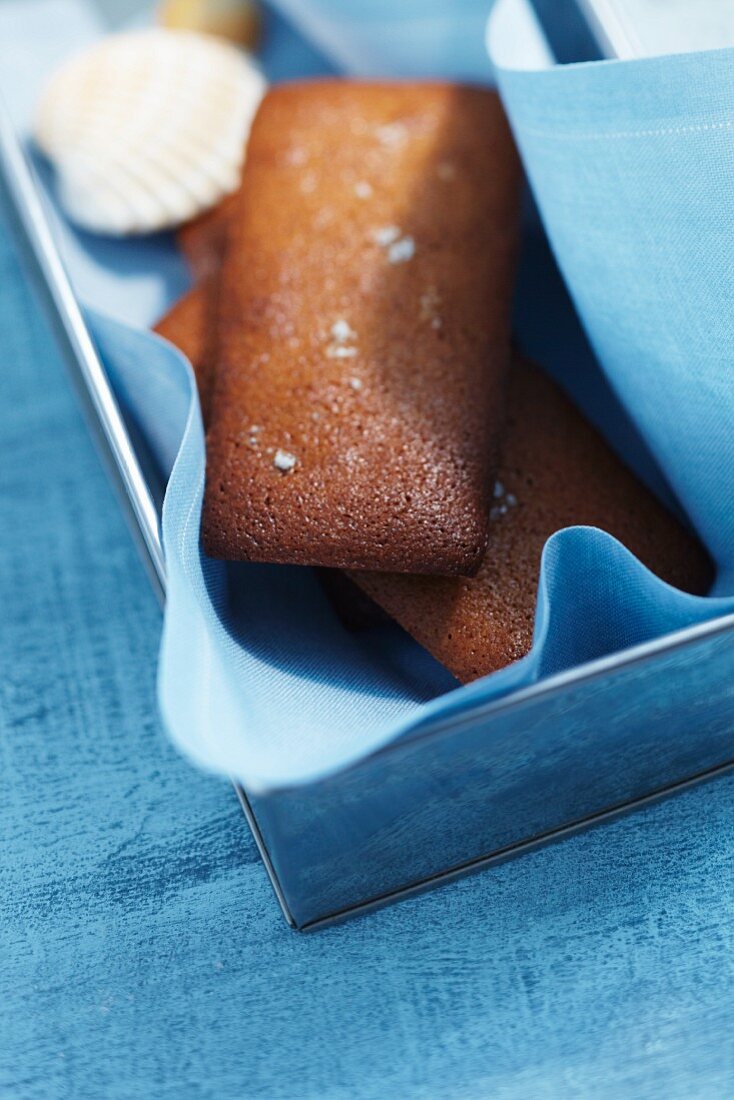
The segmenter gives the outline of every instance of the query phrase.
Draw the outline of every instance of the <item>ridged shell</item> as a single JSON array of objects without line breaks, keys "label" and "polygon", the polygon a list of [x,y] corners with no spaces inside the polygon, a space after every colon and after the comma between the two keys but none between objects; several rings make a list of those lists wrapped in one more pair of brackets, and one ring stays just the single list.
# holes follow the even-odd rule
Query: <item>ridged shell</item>
[{"label": "ridged shell", "polygon": [[71,220],[95,232],[118,235],[147,233],[179,225],[216,204],[238,186],[248,130],[265,88],[264,78],[254,64],[234,47],[205,35],[172,30],[155,29],[112,36],[71,61],[53,77],[38,107],[35,134],[38,145],[57,168],[60,198]]}]

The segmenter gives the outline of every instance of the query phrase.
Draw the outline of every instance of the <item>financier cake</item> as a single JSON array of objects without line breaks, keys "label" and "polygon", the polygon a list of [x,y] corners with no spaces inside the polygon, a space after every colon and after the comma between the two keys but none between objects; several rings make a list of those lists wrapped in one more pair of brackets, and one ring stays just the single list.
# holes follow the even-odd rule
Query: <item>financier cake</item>
[{"label": "financier cake", "polygon": [[508,417],[493,505],[489,547],[477,575],[472,578],[443,578],[355,572],[348,574],[355,583],[464,683],[506,666],[526,654],[531,647],[541,553],[546,540],[557,530],[574,525],[596,526],[613,535],[657,575],[677,588],[703,595],[712,581],[711,565],[702,547],[626,468],[555,383],[533,364],[517,359],[511,368],[508,391]]},{"label": "financier cake", "polygon": [[207,423],[216,362],[216,314],[217,300],[215,275],[209,274],[196,286],[181,298],[155,326],[155,331],[182,351],[191,364],[195,374],[204,423]]},{"label": "financier cake", "polygon": [[[398,622],[464,683],[508,665],[528,653],[531,646],[541,554],[546,539],[563,527],[580,524],[596,526],[614,535],[662,579],[683,590],[704,594],[712,581],[711,564],[697,540],[665,509],[625,467],[554,382],[530,362],[516,359],[509,373],[506,423],[501,461],[493,490],[489,548],[475,578],[417,576],[356,571],[349,574],[356,587]],[[158,328],[189,357],[199,378],[207,376],[206,308],[192,308],[191,295],[175,306]],[[323,569],[322,574],[334,574],[328,588],[345,622],[362,625],[370,621],[363,606],[351,596],[344,573]],[[202,301],[207,293],[204,287],[192,295]]]},{"label": "financier cake", "polygon": [[225,247],[229,220],[237,204],[238,189],[210,210],[185,224],[176,232],[176,239],[196,280],[218,275],[220,270]]},{"label": "financier cake", "polygon": [[493,92],[447,84],[394,84],[326,81],[282,86],[267,93],[251,131],[242,185],[232,204],[219,286],[216,377],[209,414],[207,477],[202,529],[206,553],[221,558],[438,574],[471,574],[478,568],[485,550],[498,435],[502,421],[519,184],[519,165],[499,100]]}]

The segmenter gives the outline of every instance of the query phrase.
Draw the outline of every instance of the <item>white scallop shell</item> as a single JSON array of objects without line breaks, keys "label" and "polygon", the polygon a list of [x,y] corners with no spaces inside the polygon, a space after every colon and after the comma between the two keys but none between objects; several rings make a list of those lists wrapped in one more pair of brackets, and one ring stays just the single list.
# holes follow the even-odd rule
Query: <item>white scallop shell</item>
[{"label": "white scallop shell", "polygon": [[50,82],[38,108],[35,132],[36,142],[57,169],[60,198],[71,220],[95,232],[119,235],[152,232],[180,224],[211,207],[238,186],[248,130],[265,89],[265,80],[255,64],[234,47],[211,37],[189,32],[155,29],[112,36],[65,65]]}]

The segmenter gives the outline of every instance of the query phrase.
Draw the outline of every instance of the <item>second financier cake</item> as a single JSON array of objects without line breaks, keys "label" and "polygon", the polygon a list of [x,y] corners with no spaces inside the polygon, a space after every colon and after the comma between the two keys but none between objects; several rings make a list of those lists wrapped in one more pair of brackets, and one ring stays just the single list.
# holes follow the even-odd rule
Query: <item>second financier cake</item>
[{"label": "second financier cake", "polygon": [[[530,362],[516,359],[510,371],[502,458],[492,496],[493,513],[488,551],[475,578],[415,576],[393,573],[352,572],[353,592],[343,572],[324,569],[321,574],[332,578],[327,587],[343,621],[355,627],[375,617],[358,598],[360,591],[376,602],[375,614],[388,612],[444,665],[465,682],[490,673],[524,656],[531,647],[540,559],[546,539],[560,528],[578,524],[595,525],[617,537],[663,580],[686,591],[705,594],[712,580],[712,566],[700,544],[649,492],[619,460],[553,381]],[[208,384],[210,372],[204,287],[192,296],[182,299],[157,328],[191,358],[199,383]]]},{"label": "second financier cake", "polygon": [[711,563],[700,544],[628,470],[554,382],[529,361],[517,360],[511,368],[508,392],[508,418],[494,500],[488,551],[477,575],[472,578],[409,577],[397,574],[351,573],[352,580],[464,683],[490,673],[524,656],[531,648],[541,554],[546,540],[559,529],[574,525],[596,526],[615,536],[658,576],[678,588],[703,595],[712,581]]},{"label": "second financier cake", "polygon": [[203,537],[207,553],[223,558],[426,573],[471,574],[479,567],[485,548],[506,364],[519,180],[518,162],[499,101],[493,92],[446,84],[384,84],[326,81],[277,87],[266,96],[251,133],[242,187],[232,202],[219,287],[218,359],[210,413]]}]

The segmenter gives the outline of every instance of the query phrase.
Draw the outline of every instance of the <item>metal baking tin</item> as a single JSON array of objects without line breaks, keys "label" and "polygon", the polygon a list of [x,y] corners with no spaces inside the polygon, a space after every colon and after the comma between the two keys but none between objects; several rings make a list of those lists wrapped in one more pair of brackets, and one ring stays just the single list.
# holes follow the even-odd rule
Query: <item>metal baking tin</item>
[{"label": "metal baking tin", "polygon": [[734,46],[734,9],[731,4],[717,0],[696,0],[695,5],[688,0],[666,0],[665,4],[657,0],[574,0],[589,23],[590,28],[604,55],[611,58],[628,59],[656,56],[666,54]]},{"label": "metal baking tin", "polygon": [[[573,669],[388,746],[335,775],[306,786],[254,796],[238,787],[238,793],[285,917],[294,928],[311,929],[413,893],[527,851],[734,767],[734,615],[729,615]],[[50,231],[38,185],[6,117],[0,117],[0,199],[9,209],[19,246],[147,566],[155,591],[164,598],[165,566],[156,505],[162,487],[150,485],[70,285]]]}]

